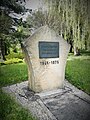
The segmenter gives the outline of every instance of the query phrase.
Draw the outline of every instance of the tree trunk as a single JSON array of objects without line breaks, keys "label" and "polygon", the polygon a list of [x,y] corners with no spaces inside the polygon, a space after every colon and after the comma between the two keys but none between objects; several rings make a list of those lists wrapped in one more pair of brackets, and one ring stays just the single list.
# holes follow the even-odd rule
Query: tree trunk
[{"label": "tree trunk", "polygon": [[3,60],[6,60],[5,55],[5,45],[4,40],[1,39],[0,41],[1,45],[1,52]]},{"label": "tree trunk", "polygon": [[85,50],[87,50],[87,41],[85,39]]},{"label": "tree trunk", "polygon": [[79,48],[74,46],[74,54],[75,56],[79,56],[80,54],[80,49]]},{"label": "tree trunk", "polygon": [[70,45],[70,53],[72,53],[73,47],[73,43],[71,39],[69,43]]},{"label": "tree trunk", "polygon": [[8,50],[7,45],[8,44],[4,43],[5,49],[5,55],[8,55]]}]

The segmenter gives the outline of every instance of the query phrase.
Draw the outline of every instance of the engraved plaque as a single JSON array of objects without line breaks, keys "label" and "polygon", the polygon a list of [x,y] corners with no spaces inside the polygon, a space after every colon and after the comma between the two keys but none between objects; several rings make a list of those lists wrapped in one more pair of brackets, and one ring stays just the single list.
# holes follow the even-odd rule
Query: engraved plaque
[{"label": "engraved plaque", "polygon": [[39,42],[39,58],[59,58],[59,42],[46,42],[43,41]]}]

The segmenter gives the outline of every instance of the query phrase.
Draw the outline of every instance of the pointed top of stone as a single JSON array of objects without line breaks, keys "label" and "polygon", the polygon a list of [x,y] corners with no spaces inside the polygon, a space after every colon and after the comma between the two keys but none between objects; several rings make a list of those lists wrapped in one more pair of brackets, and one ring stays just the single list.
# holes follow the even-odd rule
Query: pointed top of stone
[{"label": "pointed top of stone", "polygon": [[43,26],[37,29],[32,35],[33,36],[31,36],[27,39],[26,39],[25,43],[26,45],[27,41],[31,40],[29,41],[33,40],[34,42],[34,39],[37,40],[39,39],[40,41],[40,39],[45,40],[47,39],[48,41],[52,39],[52,41],[56,39],[60,39],[62,37],[58,35],[55,33],[56,32],[47,26],[49,25],[44,25],[46,26]]}]

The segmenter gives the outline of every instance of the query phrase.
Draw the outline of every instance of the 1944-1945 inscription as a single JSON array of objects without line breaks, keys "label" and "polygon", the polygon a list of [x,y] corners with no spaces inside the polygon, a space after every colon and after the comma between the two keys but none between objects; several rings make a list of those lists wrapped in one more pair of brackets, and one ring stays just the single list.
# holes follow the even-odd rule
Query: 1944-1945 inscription
[{"label": "1944-1945 inscription", "polygon": [[46,42],[43,41],[39,42],[39,58],[59,58],[59,42]]}]

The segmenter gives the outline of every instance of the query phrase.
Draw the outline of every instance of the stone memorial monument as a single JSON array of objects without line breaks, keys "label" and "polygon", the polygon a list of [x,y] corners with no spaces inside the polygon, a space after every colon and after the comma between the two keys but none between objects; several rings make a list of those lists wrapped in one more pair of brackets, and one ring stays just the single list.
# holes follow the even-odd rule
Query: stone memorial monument
[{"label": "stone memorial monument", "polygon": [[55,35],[57,34],[47,26],[42,26],[44,27],[39,28],[34,34],[27,39],[26,40],[23,44],[24,46],[24,50],[26,58],[26,60],[28,68],[28,75],[29,83],[28,81],[29,87],[30,89],[36,92],[38,92],[50,90],[61,88],[63,87],[63,85],[65,77],[65,68],[67,56],[69,51],[69,47],[70,47],[68,43],[59,36]]}]

